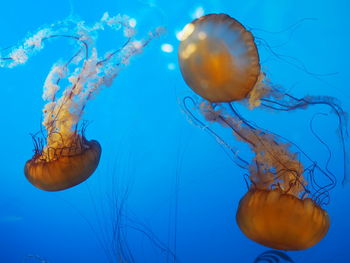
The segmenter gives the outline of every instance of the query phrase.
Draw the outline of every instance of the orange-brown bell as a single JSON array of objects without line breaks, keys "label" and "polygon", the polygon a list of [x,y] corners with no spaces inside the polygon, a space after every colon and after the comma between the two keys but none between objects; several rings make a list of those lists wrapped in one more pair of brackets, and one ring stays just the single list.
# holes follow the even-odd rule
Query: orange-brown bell
[{"label": "orange-brown bell", "polygon": [[330,220],[326,211],[322,209],[309,198],[302,200],[292,195],[282,193],[276,190],[259,190],[255,189],[249,191],[240,201],[236,217],[238,225],[244,234],[252,240],[265,246],[276,249],[285,250],[304,250],[318,243],[326,234],[330,225]]},{"label": "orange-brown bell", "polygon": [[248,31],[236,20],[225,14],[209,14],[195,20],[184,28],[178,52],[178,56],[181,72],[184,79],[191,89],[202,97],[212,102],[229,102],[244,99],[253,88],[257,82],[260,72],[260,68],[258,52],[252,34]]},{"label": "orange-brown bell", "polygon": [[49,161],[32,159],[26,162],[24,169],[25,175],[30,182],[35,186],[43,190],[50,191],[57,191],[66,189],[74,186],[86,180],[94,172],[98,165],[101,154],[101,146],[96,140],[92,140],[90,141],[85,141],[86,147],[81,153],[67,156],[61,156],[56,160]]}]

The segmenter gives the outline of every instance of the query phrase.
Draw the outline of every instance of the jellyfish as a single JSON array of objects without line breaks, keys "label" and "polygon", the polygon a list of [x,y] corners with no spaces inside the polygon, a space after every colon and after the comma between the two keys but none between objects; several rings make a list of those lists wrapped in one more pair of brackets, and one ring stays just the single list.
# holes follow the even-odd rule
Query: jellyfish
[{"label": "jellyfish", "polygon": [[[249,239],[271,248],[283,250],[304,250],[318,243],[326,234],[330,225],[329,215],[323,208],[329,201],[329,191],[335,187],[338,178],[329,169],[330,153],[326,163],[322,166],[297,145],[286,138],[262,128],[242,116],[236,106],[237,102],[247,105],[249,109],[260,108],[272,111],[289,111],[305,109],[313,105],[326,105],[334,113],[339,123],[338,127],[342,149],[344,170],[343,183],[346,183],[347,167],[347,154],[346,149],[347,129],[346,114],[335,98],[324,96],[308,96],[297,98],[285,92],[279,87],[272,84],[261,69],[258,50],[252,34],[235,19],[225,14],[210,14],[199,18],[184,27],[178,51],[179,64],[183,78],[189,87],[202,98],[198,99],[187,96],[182,100],[185,111],[193,122],[208,131],[224,146],[230,151],[236,164],[247,171],[246,180],[248,190],[239,203],[236,215],[236,221],[240,229]],[[253,158],[249,161],[240,156],[239,150],[230,144],[209,126],[213,122],[233,131],[232,135],[238,140],[246,143],[254,154]],[[326,145],[317,134],[313,133],[321,144]]]},{"label": "jellyfish", "polygon": [[[42,124],[44,128],[37,134],[33,135],[34,149],[34,156],[26,162],[24,169],[25,176],[34,186],[47,191],[57,191],[66,189],[79,184],[91,176],[99,164],[101,153],[101,145],[95,140],[88,140],[85,136],[86,124],[81,122],[87,102],[95,97],[102,86],[110,86],[113,80],[134,55],[141,53],[143,48],[156,36],[161,33],[161,29],[149,33],[147,37],[139,40],[134,39],[136,31],[128,16],[122,15],[110,16],[105,12],[101,20],[90,26],[83,21],[70,20],[62,21],[43,28],[25,40],[23,44],[11,49],[7,56],[0,56],[0,67],[13,67],[25,63],[29,57],[42,49],[46,41],[61,38],[65,38],[71,40],[76,50],[73,56],[67,61],[61,61],[54,64],[45,81],[42,98],[46,101],[43,111],[43,119]],[[117,31],[122,30],[126,41],[121,47],[100,55],[95,44],[97,40],[98,31],[109,29]]]},{"label": "jellyfish", "polygon": [[286,254],[280,251],[273,250],[269,250],[262,253],[255,259],[253,263],[265,262],[272,263],[286,262],[293,263],[295,262]]}]

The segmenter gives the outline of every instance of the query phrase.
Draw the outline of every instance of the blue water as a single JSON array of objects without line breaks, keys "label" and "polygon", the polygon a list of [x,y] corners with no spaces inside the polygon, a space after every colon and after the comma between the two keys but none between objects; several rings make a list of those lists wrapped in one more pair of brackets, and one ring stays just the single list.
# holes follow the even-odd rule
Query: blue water
[{"label": "blue water", "polygon": [[[81,0],[35,1],[12,0],[1,3],[0,29],[0,47],[4,48],[17,43],[40,27],[73,15],[90,23],[99,20],[104,12],[126,14],[136,19],[140,37],[158,26],[165,26],[168,32],[152,42],[124,68],[111,87],[104,88],[87,106],[84,118],[90,121],[86,135],[87,139],[97,139],[102,146],[103,151],[99,167],[87,181],[73,188],[59,192],[45,192],[34,187],[24,178],[23,165],[31,157],[33,147],[30,134],[40,130],[41,113],[44,103],[41,97],[43,84],[52,64],[61,58],[68,58],[72,51],[68,41],[61,40],[48,43],[45,49],[33,57],[24,65],[10,69],[0,68],[0,108],[2,141],[0,183],[0,263],[37,262],[63,263],[78,262],[90,263],[105,262],[120,262],[114,251],[128,251],[129,262],[174,262],[173,252],[178,262],[237,262],[244,263],[253,262],[258,255],[268,249],[246,238],[235,223],[235,214],[239,200],[247,190],[243,177],[244,171],[235,165],[220,145],[206,132],[190,123],[180,106],[183,96],[195,96],[182,79],[177,60],[177,32],[198,15],[219,12],[227,13],[241,22],[263,41],[258,45],[262,66],[272,82],[281,86],[294,96],[317,95],[329,95],[339,99],[345,111],[350,111],[348,32],[350,25],[348,17],[349,3],[344,0],[303,1],[299,0],[273,1],[256,0],[240,1],[233,0],[169,1],[143,0],[119,1],[103,0],[90,2]],[[338,185],[331,193],[330,203],[325,208],[331,216],[331,227],[326,237],[315,246],[305,251],[286,253],[296,262],[318,263],[323,262],[349,262],[349,186],[341,187],[342,164],[340,143],[336,128],[337,121],[333,114],[317,118],[316,129],[331,148],[333,155],[330,167],[338,179]],[[314,143],[309,127],[310,119],[318,112],[329,113],[329,109],[322,108],[288,113],[254,112],[242,111],[259,125],[285,136],[300,146],[320,162],[325,162],[327,153],[322,145]],[[238,143],[222,128],[218,127],[230,143],[242,147],[242,153],[251,158],[247,148]],[[107,49],[112,48],[108,34],[100,37],[99,47]],[[162,44],[171,44],[175,50],[169,53],[162,51]],[[268,45],[277,53],[285,56],[276,59]],[[122,229],[120,236],[114,234],[113,229]],[[116,228],[117,222],[120,217],[124,221]],[[123,202],[121,217],[117,212]]]}]

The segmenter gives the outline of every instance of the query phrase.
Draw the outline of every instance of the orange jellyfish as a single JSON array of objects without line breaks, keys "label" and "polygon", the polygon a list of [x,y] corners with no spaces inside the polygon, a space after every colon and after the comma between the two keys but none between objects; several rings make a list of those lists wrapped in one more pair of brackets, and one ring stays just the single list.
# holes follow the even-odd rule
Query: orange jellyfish
[{"label": "orange jellyfish", "polygon": [[[276,111],[289,111],[306,108],[311,105],[326,105],[334,112],[339,122],[339,130],[344,159],[344,175],[347,169],[345,139],[347,138],[346,115],[333,97],[309,96],[299,99],[272,85],[261,71],[258,52],[253,35],[236,20],[225,14],[209,14],[195,20],[186,26],[182,32],[178,53],[178,57],[182,76],[191,89],[205,100],[197,100],[188,96],[183,100],[185,110],[194,122],[210,131],[219,142],[228,147],[237,165],[249,172],[248,191],[240,201],[236,217],[237,224],[245,235],[252,240],[268,247],[284,250],[304,250],[316,244],[326,235],[330,225],[329,216],[322,206],[328,203],[330,190],[336,186],[336,178],[328,166],[329,161],[322,167],[298,146],[284,138],[259,127],[242,116],[234,105],[236,101],[247,104],[250,109],[258,107]],[[239,155],[239,150],[229,144],[215,131],[210,126],[211,122],[220,123],[224,128],[229,128],[236,139],[247,143],[254,154],[254,158],[249,162]],[[194,105],[195,110],[199,111],[199,118],[190,109],[189,102]],[[306,167],[302,159],[311,164]],[[316,136],[319,142],[324,143]]]},{"label": "orange jellyfish", "polygon": [[[120,15],[111,17],[106,12],[100,20],[91,26],[86,25],[84,21],[63,21],[40,30],[35,34],[26,39],[22,45],[13,49],[8,56],[0,58],[0,67],[12,67],[26,62],[29,56],[43,48],[44,42],[57,38],[67,38],[75,41],[78,47],[73,56],[66,62],[58,62],[53,66],[46,79],[44,86],[43,99],[47,102],[43,110],[43,125],[45,129],[38,135],[33,136],[34,146],[34,156],[26,162],[24,169],[25,176],[34,186],[47,191],[57,191],[66,189],[81,183],[91,176],[99,164],[101,153],[101,145],[95,140],[87,140],[84,132],[87,125],[79,125],[88,101],[94,98],[102,86],[110,86],[112,82],[124,65],[128,64],[131,57],[141,52],[151,39],[161,32],[149,33],[147,38],[139,40],[134,40],[135,31],[129,17]],[[97,39],[97,31],[109,28],[116,31],[122,29],[126,39],[124,44],[121,48],[108,52],[100,58],[95,43]]]}]

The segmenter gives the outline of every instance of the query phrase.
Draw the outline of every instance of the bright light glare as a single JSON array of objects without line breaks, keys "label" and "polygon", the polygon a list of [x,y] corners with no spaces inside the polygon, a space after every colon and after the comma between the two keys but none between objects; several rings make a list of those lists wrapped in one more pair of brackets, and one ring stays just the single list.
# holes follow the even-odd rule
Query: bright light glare
[{"label": "bright light glare", "polygon": [[162,43],[161,50],[166,53],[170,53],[173,52],[174,49],[172,45],[167,43],[164,43],[163,45]]},{"label": "bright light glare", "polygon": [[202,6],[198,6],[200,7],[197,7],[193,13],[191,15],[192,19],[196,19],[204,15],[204,8]]}]

